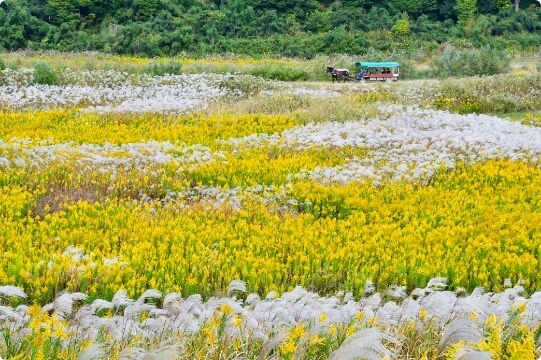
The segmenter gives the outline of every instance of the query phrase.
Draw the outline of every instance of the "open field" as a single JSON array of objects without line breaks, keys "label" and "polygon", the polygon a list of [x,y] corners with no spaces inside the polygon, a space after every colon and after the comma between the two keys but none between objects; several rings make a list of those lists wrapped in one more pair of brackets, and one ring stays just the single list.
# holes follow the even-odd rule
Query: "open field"
[{"label": "open field", "polygon": [[[352,72],[356,70],[354,64],[359,61],[374,61],[374,59],[387,59],[389,54],[379,53],[367,53],[361,56],[353,55],[317,56],[311,60],[288,58],[265,58],[255,59],[250,57],[234,55],[225,55],[202,58],[194,58],[185,54],[172,58],[150,58],[119,56],[94,52],[64,53],[52,51],[28,51],[0,53],[0,59],[5,67],[14,69],[25,68],[33,68],[40,63],[45,63],[53,70],[60,73],[66,69],[89,70],[111,70],[133,74],[149,73],[155,75],[162,75],[166,72],[177,74],[181,73],[190,74],[211,73],[252,75],[269,79],[291,81],[307,81],[316,82],[327,81],[328,75],[323,71],[328,66],[333,66],[337,68],[347,68]],[[441,55],[445,47],[431,52],[421,49],[412,52],[392,54],[392,59],[402,62],[402,77],[407,80],[431,77],[435,66],[434,61]],[[511,61],[508,69],[501,69],[510,74],[519,75],[539,73],[541,64],[541,51],[533,52],[509,52]]]},{"label": "open field", "polygon": [[[89,67],[74,55],[63,55],[71,70],[59,67],[55,85],[36,84],[36,69],[23,67],[0,71],[0,355],[4,359],[398,359],[535,359],[541,356],[541,167],[541,74],[522,71],[490,77],[381,83],[282,82],[214,70],[223,59],[196,60],[205,72],[158,75],[137,71],[118,71],[129,66],[143,70],[149,63],[97,55]],[[253,69],[277,61],[308,68],[296,60],[244,60]],[[2,56],[7,63],[18,60]]]}]

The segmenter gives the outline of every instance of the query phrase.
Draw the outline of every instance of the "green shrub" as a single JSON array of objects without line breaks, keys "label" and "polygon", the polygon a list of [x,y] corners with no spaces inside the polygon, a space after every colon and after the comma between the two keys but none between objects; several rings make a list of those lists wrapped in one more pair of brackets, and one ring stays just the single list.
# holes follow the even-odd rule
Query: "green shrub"
[{"label": "green shrub", "polygon": [[0,58],[0,70],[4,70],[5,68],[5,64],[2,58]]},{"label": "green shrub", "polygon": [[268,79],[283,81],[303,81],[308,80],[309,76],[307,71],[294,68],[283,67],[269,66],[261,66],[254,69],[250,71],[250,74],[256,76]]},{"label": "green shrub", "polygon": [[397,60],[400,64],[400,78],[403,79],[411,79],[418,78],[417,73],[412,64],[409,60],[403,59],[399,59]]},{"label": "green shrub", "polygon": [[511,56],[503,51],[497,50],[490,48],[473,49],[469,50],[459,50],[451,47],[444,50],[442,54],[433,61],[433,68],[436,76],[443,78],[454,76],[454,77],[484,75],[493,75],[507,72],[511,62]]},{"label": "green shrub", "polygon": [[162,76],[166,74],[173,75],[177,75],[182,74],[182,64],[176,60],[171,59],[166,62],[161,62],[154,60],[146,67],[144,71],[145,73],[157,76]]},{"label": "green shrub", "polygon": [[58,77],[54,70],[49,67],[45,62],[38,62],[34,67],[34,73],[33,77],[34,83],[38,84],[51,85],[56,84]]}]

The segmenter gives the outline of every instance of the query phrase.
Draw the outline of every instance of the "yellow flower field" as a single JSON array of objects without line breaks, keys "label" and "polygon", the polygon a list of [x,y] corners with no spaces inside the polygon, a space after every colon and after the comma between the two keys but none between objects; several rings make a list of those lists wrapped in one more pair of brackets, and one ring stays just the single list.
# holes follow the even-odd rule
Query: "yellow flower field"
[{"label": "yellow flower field", "polygon": [[[366,281],[372,279],[381,289],[393,284],[405,285],[410,289],[423,285],[434,276],[449,277],[451,287],[484,287],[497,291],[502,290],[504,279],[523,280],[526,288],[540,289],[539,271],[541,204],[541,172],[537,165],[505,160],[491,160],[471,166],[461,165],[453,172],[439,171],[426,187],[418,183],[390,182],[377,187],[361,182],[325,185],[308,179],[288,179],[288,175],[322,166],[341,165],[347,157],[367,155],[364,148],[319,148],[291,151],[275,146],[238,150],[217,141],[254,133],[279,132],[293,126],[293,120],[281,115],[214,115],[207,117],[192,115],[170,118],[142,116],[101,117],[56,110],[47,112],[4,114],[0,132],[4,139],[22,138],[29,140],[4,144],[5,154],[19,157],[37,143],[56,144],[122,144],[148,140],[207,146],[222,157],[193,168],[170,164],[122,170],[113,175],[79,163],[81,154],[65,152],[61,165],[53,161],[42,168],[30,166],[2,172],[0,193],[3,218],[0,228],[4,238],[0,283],[20,285],[37,302],[51,301],[59,290],[82,291],[93,297],[109,296],[123,286],[133,297],[148,288],[212,295],[223,290],[234,279],[245,279],[249,288],[262,293],[272,290],[287,291],[299,284],[324,294],[346,288],[359,296]],[[215,186],[219,189],[241,187],[240,193],[245,199],[241,209],[235,211],[226,200],[217,206],[206,203],[202,195],[165,199],[167,192],[198,186]],[[262,194],[246,190],[257,185],[272,186]],[[295,204],[283,209],[284,198],[295,200]],[[141,193],[150,196],[146,202],[136,199]],[[129,150],[114,154],[116,158],[128,155]]]},{"label": "yellow flower field", "polygon": [[[36,95],[35,107],[24,109],[3,107],[0,117],[0,313],[5,348],[0,355],[12,359],[76,359],[79,354],[95,352],[103,358],[126,359],[136,353],[155,358],[263,358],[272,352],[278,359],[339,358],[353,341],[367,340],[381,358],[454,358],[466,353],[502,359],[534,359],[538,351],[541,252],[541,132],[530,114],[521,122],[478,114],[463,115],[410,105],[399,93],[412,90],[394,84],[335,91],[308,88],[281,96],[292,88],[270,89],[254,97],[237,91],[232,95],[210,85],[216,97],[187,99],[196,107],[167,108],[175,111],[125,111],[121,106],[103,111],[103,103],[48,107],[30,86],[23,98],[14,90],[9,101],[25,101]],[[312,107],[332,97],[346,111],[333,117]],[[456,327],[466,329],[470,337],[452,341]],[[177,78],[151,85],[165,91]],[[148,84],[125,91],[140,95]],[[140,108],[160,101],[158,93]],[[437,332],[433,339],[423,339],[423,332]]]}]

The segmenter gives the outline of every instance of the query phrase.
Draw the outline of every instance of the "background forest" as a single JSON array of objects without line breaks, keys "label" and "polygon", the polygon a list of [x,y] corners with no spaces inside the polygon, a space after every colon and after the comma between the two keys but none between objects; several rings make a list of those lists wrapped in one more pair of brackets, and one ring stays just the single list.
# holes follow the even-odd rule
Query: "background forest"
[{"label": "background forest", "polygon": [[541,46],[541,3],[536,0],[383,0],[344,0],[340,1],[320,0],[128,0],[7,0],[0,3],[0,51],[23,49],[52,49],[66,51],[94,50],[103,52],[153,57],[188,53],[196,56],[218,53],[231,53],[255,56],[287,56],[312,58],[317,54],[362,54],[371,49],[386,53],[423,48],[428,51],[448,42],[460,47],[487,47],[503,50],[535,50]]}]

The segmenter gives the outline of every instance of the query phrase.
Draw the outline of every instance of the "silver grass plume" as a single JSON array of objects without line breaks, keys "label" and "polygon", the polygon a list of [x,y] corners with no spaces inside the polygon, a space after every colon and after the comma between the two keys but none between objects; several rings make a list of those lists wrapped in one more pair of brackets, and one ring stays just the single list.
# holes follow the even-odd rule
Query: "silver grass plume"
[{"label": "silver grass plume", "polygon": [[430,280],[427,285],[427,288],[430,288],[436,290],[444,290],[448,285],[448,279],[445,277],[435,277]]},{"label": "silver grass plume", "polygon": [[281,333],[276,334],[273,338],[266,341],[263,345],[260,353],[256,359],[257,360],[262,360],[266,359],[269,353],[285,340],[287,336],[284,332],[279,332]]},{"label": "silver grass plume", "polygon": [[81,353],[80,354],[77,358],[77,360],[101,360],[106,358],[106,353],[104,344],[99,343],[95,343],[91,345]]},{"label": "silver grass plume", "polygon": [[405,286],[401,286],[393,285],[386,290],[385,295],[388,296],[392,297],[394,299],[399,299],[401,300],[406,298],[407,296],[406,289],[408,288]]},{"label": "silver grass plume", "polygon": [[127,306],[124,311],[124,317],[130,319],[134,319],[141,314],[151,310],[155,309],[155,306],[151,304],[139,303],[135,303],[135,304]]},{"label": "silver grass plume", "polygon": [[490,360],[492,359],[491,354],[490,352],[473,350],[471,348],[467,347],[462,347],[464,348],[459,349],[456,354],[454,358],[454,360]]},{"label": "silver grass plume", "polygon": [[124,348],[120,354],[118,358],[118,360],[142,360],[145,355],[146,351],[144,349],[138,348]]},{"label": "silver grass plume", "polygon": [[349,292],[347,292],[344,296],[342,300],[343,303],[348,303],[349,301],[353,301],[354,299],[353,293]]},{"label": "silver grass plume", "polygon": [[293,360],[301,360],[304,356],[308,348],[306,345],[310,339],[311,338],[318,333],[320,327],[316,327],[311,329],[302,336],[298,343],[293,356]]},{"label": "silver grass plume", "polygon": [[180,293],[174,292],[168,294],[164,297],[163,304],[163,308],[166,309],[170,309],[177,305],[182,301],[182,297]]},{"label": "silver grass plume", "polygon": [[240,292],[245,293],[247,289],[246,287],[246,283],[244,281],[240,280],[233,280],[229,283],[228,288],[228,290],[227,291],[229,296],[231,296],[236,292]]},{"label": "silver grass plume", "polygon": [[152,289],[148,289],[136,300],[135,305],[140,305],[144,304],[146,300],[151,298],[154,299],[158,299],[162,297],[162,293],[160,291]]},{"label": "silver grass plume", "polygon": [[177,359],[180,354],[180,350],[178,345],[169,345],[167,346],[161,346],[156,349],[147,351],[144,355],[142,360],[168,360]]},{"label": "silver grass plume", "polygon": [[21,322],[24,320],[23,316],[22,316],[15,311],[8,307],[2,306],[0,306],[0,320],[10,319],[15,320],[19,322]]},{"label": "silver grass plume", "polygon": [[439,348],[440,353],[443,353],[448,347],[452,346],[458,342],[463,340],[469,343],[476,343],[480,341],[483,337],[479,330],[471,320],[464,318],[452,320],[445,328],[440,341]]},{"label": "silver grass plume", "polygon": [[343,342],[340,347],[331,354],[328,360],[355,360],[361,358],[367,360],[379,360],[385,357],[390,358],[395,354],[385,346],[382,342],[383,339],[392,343],[396,343],[399,341],[394,337],[385,333],[381,330],[377,328],[368,328],[357,332]]},{"label": "silver grass plume", "polygon": [[256,293],[252,293],[248,295],[245,302],[247,305],[254,306],[260,301],[260,296]]},{"label": "silver grass plume", "polygon": [[373,294],[376,290],[376,288],[374,284],[371,280],[366,280],[364,288],[364,296],[367,296]]},{"label": "silver grass plume", "polygon": [[112,301],[111,301],[115,307],[125,306],[130,305],[135,301],[133,300],[128,298],[126,290],[118,290],[113,297]]},{"label": "silver grass plume", "polygon": [[82,301],[88,298],[86,294],[78,292],[72,293],[65,292],[59,296],[55,299],[52,305],[58,316],[62,317],[66,317],[72,313],[73,309],[73,305],[75,301]]},{"label": "silver grass plume", "polygon": [[100,310],[105,309],[111,309],[114,307],[113,303],[110,302],[105,300],[100,299],[96,299],[92,302],[91,307],[91,308],[94,313]]},{"label": "silver grass plume", "polygon": [[0,286],[0,297],[3,297],[8,298],[13,297],[26,298],[27,296],[24,291],[20,288],[15,286],[9,285],[5,285],[7,286]]},{"label": "silver grass plume", "polygon": [[415,300],[416,299],[422,298],[428,293],[433,292],[433,290],[429,288],[425,288],[423,289],[419,288],[415,288],[410,294],[411,298]]}]

